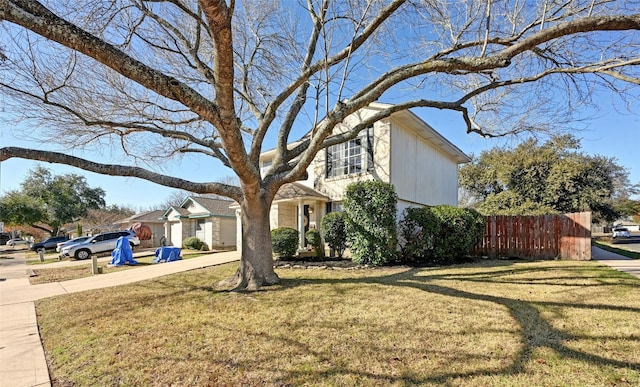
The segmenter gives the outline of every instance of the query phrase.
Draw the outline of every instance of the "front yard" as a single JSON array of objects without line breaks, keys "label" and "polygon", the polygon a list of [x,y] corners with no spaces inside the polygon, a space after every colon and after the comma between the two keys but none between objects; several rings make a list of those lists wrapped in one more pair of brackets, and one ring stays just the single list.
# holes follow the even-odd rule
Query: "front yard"
[{"label": "front yard", "polygon": [[277,269],[282,284],[251,293],[231,293],[217,289],[212,285],[234,273],[237,263],[198,270],[125,286],[63,296],[37,301],[38,321],[54,385],[231,385],[463,385],[467,386],[594,385],[640,385],[640,279],[601,266],[596,262],[552,261],[485,261],[477,263],[444,268],[391,268],[355,270]]}]

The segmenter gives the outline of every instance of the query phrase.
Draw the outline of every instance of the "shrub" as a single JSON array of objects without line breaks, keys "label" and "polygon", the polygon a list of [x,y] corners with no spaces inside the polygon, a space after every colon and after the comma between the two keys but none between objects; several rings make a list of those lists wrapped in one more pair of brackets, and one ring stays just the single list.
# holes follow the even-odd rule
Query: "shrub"
[{"label": "shrub", "polygon": [[393,185],[379,181],[364,181],[350,184],[345,191],[344,207],[346,219],[347,240],[351,249],[352,259],[356,262],[361,264],[382,265],[395,259],[397,243],[396,216],[397,198]]},{"label": "shrub", "polygon": [[309,229],[305,235],[308,243],[312,245],[318,258],[325,258],[324,249],[324,244],[321,237],[320,232],[316,229]]},{"label": "shrub", "polygon": [[439,219],[441,224],[439,231],[434,237],[437,242],[434,246],[434,259],[445,262],[455,262],[468,254],[475,244],[477,244],[482,238],[484,233],[485,221],[484,216],[472,209],[442,205],[432,207],[432,210]]},{"label": "shrub", "polygon": [[321,225],[321,230],[325,240],[331,250],[335,251],[338,257],[341,258],[347,246],[347,238],[346,233],[344,213],[340,212],[332,212],[327,214],[322,218]]},{"label": "shrub", "polygon": [[272,230],[271,233],[273,253],[279,258],[287,258],[295,256],[298,248],[299,234],[297,230],[287,227],[281,227]]},{"label": "shrub", "polygon": [[440,226],[440,222],[438,218],[429,207],[423,207],[419,208],[406,208],[403,213],[403,218],[399,223],[399,231],[402,243],[400,244],[401,250],[401,261],[419,261],[424,260],[431,256],[434,246],[434,236],[439,230]]},{"label": "shrub", "polygon": [[405,210],[404,217],[399,226],[403,242],[402,251],[404,260],[409,261],[413,260],[426,261],[443,264],[459,262],[462,258],[469,254],[470,250],[480,241],[483,236],[485,224],[484,216],[472,209],[462,208],[446,205],[430,206],[422,208],[413,208]]},{"label": "shrub", "polygon": [[190,238],[186,238],[183,242],[183,248],[189,249],[192,250],[202,250],[205,245],[199,238],[195,237],[188,237]]}]

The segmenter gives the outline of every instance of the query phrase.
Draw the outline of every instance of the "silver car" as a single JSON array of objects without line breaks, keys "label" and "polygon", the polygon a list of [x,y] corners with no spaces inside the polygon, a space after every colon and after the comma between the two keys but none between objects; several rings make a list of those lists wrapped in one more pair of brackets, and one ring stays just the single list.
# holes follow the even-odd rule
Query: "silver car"
[{"label": "silver car", "polygon": [[7,246],[14,246],[14,247],[18,245],[28,245],[29,243],[28,241],[21,238],[13,238],[15,239],[11,239],[8,241],[6,243]]},{"label": "silver car", "polygon": [[630,237],[630,233],[628,229],[623,227],[616,227],[615,229],[614,227],[612,238],[616,238],[621,237],[629,238]]},{"label": "silver car", "polygon": [[121,237],[125,237],[127,238],[132,249],[135,247],[140,245],[140,241],[133,231],[128,230],[126,231],[117,231],[98,234],[83,242],[63,247],[60,252],[60,258],[72,257],[79,259],[88,259],[91,255],[106,252],[110,252],[115,249],[117,240]]},{"label": "silver car", "polygon": [[81,237],[73,238],[73,239],[58,243],[57,242],[56,250],[59,254],[63,248],[67,246],[68,246],[86,241],[92,237],[90,236],[83,236]]}]

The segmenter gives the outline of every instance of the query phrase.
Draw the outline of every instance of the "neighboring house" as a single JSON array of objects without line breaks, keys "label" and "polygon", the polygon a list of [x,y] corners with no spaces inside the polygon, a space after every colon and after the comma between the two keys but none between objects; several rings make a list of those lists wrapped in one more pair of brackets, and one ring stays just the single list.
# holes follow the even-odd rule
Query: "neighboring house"
[{"label": "neighboring house", "polygon": [[235,210],[229,208],[233,202],[228,200],[202,197],[187,197],[180,206],[172,206],[163,213],[161,217],[164,224],[164,229],[163,233],[166,239],[166,244],[180,247],[185,239],[191,237],[196,237],[203,241],[209,249],[234,248],[236,244],[236,219]]},{"label": "neighboring house", "polygon": [[155,210],[137,214],[117,222],[120,230],[125,230],[130,228],[134,223],[142,223],[148,226],[152,232],[152,239],[149,241],[141,241],[141,245],[144,247],[156,247],[161,245],[160,239],[165,233],[164,225],[166,220],[162,219],[165,212],[164,210]]},{"label": "neighboring house", "polygon": [[632,221],[626,220],[622,220],[624,221],[619,221],[615,222],[614,227],[614,228],[621,227],[626,228],[631,232],[636,232],[640,231],[640,224]]},{"label": "neighboring house", "polygon": [[[393,114],[388,118],[378,121],[354,139],[319,152],[309,167],[307,180],[284,185],[278,192],[273,202],[270,214],[271,228],[290,227],[298,229],[300,233],[300,246],[304,248],[304,233],[311,227],[319,228],[322,217],[328,212],[342,210],[342,202],[345,189],[351,182],[375,179],[394,184],[398,198],[398,217],[407,207],[440,204],[458,205],[458,165],[472,161],[469,157],[412,112],[405,110]],[[342,127],[346,128],[359,122],[364,118],[391,105],[375,103],[346,118]],[[262,173],[266,172],[271,165],[276,150],[263,152],[260,158]],[[241,245],[241,226],[238,218],[237,226],[238,250]],[[239,207],[236,203],[235,208],[239,217]]]}]

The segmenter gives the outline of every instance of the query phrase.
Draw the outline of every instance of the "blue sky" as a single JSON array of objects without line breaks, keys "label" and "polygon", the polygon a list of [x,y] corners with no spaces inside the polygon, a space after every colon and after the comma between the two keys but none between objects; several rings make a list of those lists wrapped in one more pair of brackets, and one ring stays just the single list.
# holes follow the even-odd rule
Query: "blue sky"
[{"label": "blue sky", "polygon": [[[599,113],[598,117],[585,122],[587,128],[575,134],[582,139],[582,150],[591,155],[597,154],[616,158],[619,165],[626,167],[630,173],[631,183],[640,183],[640,115],[622,114],[610,108]],[[176,190],[135,178],[129,178],[105,176],[58,164],[39,163],[56,174],[74,173],[85,176],[90,186],[103,188],[106,192],[106,201],[109,205],[114,204],[131,207],[137,210],[145,210],[152,206],[161,204]],[[422,109],[416,113],[463,151],[469,154],[479,154],[482,150],[501,145],[514,145],[520,140],[512,138],[486,139],[474,134],[466,134],[462,120],[457,114]],[[200,182],[204,175],[211,180],[231,175],[231,170],[206,166],[195,159],[186,158],[181,161],[169,163],[164,166],[164,173]],[[19,159],[11,159],[0,163],[0,194],[19,187],[31,168],[35,167],[39,162]],[[16,137],[20,130],[5,127],[0,133],[0,146],[34,147],[33,139]],[[97,161],[110,162],[104,159]]]},{"label": "blue sky", "polygon": [[[591,155],[597,154],[616,158],[618,163],[629,170],[631,183],[640,183],[640,106],[637,88],[632,88],[630,98],[635,98],[635,115],[621,113],[612,108],[612,102],[620,104],[616,97],[607,91],[598,93],[595,97],[602,110],[598,112],[582,112],[585,116],[591,114],[596,117],[583,122],[585,129],[574,134],[582,140],[582,150]],[[90,186],[103,188],[106,192],[106,203],[132,207],[140,210],[161,204],[176,190],[138,179],[104,176],[61,165],[41,163],[56,174],[76,173],[85,176]],[[462,119],[458,113],[421,109],[415,111],[420,117],[465,152],[469,154],[478,154],[483,150],[500,145],[516,145],[521,139],[508,138],[486,139],[474,134],[465,134],[465,127]],[[159,172],[195,181],[202,181],[203,177],[210,181],[231,175],[232,171],[210,162],[187,157],[178,162],[167,162]],[[0,195],[12,189],[17,189],[28,173],[38,163],[26,160],[12,159],[0,163]],[[0,125],[0,146],[39,147],[28,134],[37,132],[28,128],[13,128]],[[47,149],[69,153],[101,162],[113,162],[107,158],[78,153],[71,149],[63,149],[52,144],[46,144]],[[407,33],[414,35],[418,31],[412,26],[407,26]],[[0,106],[0,124],[2,120],[4,106]],[[274,143],[266,143],[265,149],[272,147]],[[373,64],[367,62],[367,66],[362,65],[364,70]],[[392,98],[381,102],[394,103]],[[399,32],[398,38],[402,37],[403,32]],[[3,97],[0,93],[0,105]],[[299,132],[307,132],[304,128]]]}]

